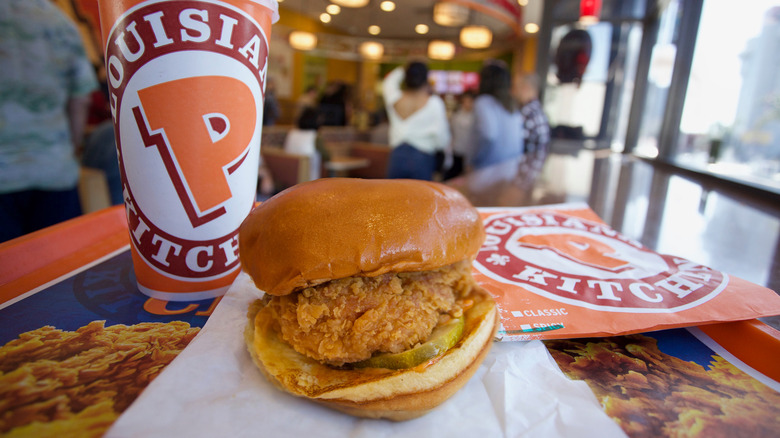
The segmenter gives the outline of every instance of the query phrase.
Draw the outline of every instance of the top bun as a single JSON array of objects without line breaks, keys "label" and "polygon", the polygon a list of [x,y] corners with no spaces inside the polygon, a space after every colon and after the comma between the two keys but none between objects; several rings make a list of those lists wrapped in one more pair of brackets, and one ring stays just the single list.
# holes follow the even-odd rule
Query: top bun
[{"label": "top bun", "polygon": [[280,193],[254,209],[242,224],[239,234],[240,263],[258,288],[269,294],[279,296],[332,280],[354,276],[377,276],[389,272],[408,272],[430,270],[475,257],[484,239],[485,234],[479,213],[458,191],[438,183],[415,180],[368,180],[348,178],[325,178],[297,185]]}]

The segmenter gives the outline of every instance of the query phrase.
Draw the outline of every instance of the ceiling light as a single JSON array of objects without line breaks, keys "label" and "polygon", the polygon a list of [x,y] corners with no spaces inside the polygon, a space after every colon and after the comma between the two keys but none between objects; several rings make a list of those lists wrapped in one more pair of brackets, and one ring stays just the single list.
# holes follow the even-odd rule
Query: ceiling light
[{"label": "ceiling light", "polygon": [[481,49],[489,47],[492,42],[492,33],[490,29],[485,26],[473,25],[463,27],[460,33],[460,43],[465,47],[475,49]]},{"label": "ceiling light", "polygon": [[360,54],[364,57],[370,59],[380,59],[383,55],[384,51],[384,47],[381,43],[373,41],[367,41],[360,44],[359,49]]},{"label": "ceiling light", "polygon": [[448,41],[438,40],[432,40],[428,45],[428,57],[432,59],[441,60],[449,60],[453,58],[455,51],[455,47],[454,43]]},{"label": "ceiling light", "polygon": [[332,2],[337,4],[343,7],[356,8],[358,8],[366,6],[369,2],[369,0],[332,0]]},{"label": "ceiling light", "polygon": [[395,10],[396,6],[394,2],[392,1],[387,0],[382,2],[381,1],[380,7],[383,11],[390,12],[394,10]]},{"label": "ceiling light", "polygon": [[380,26],[376,25],[372,25],[368,27],[368,32],[372,35],[378,35],[381,31],[381,30]]},{"label": "ceiling light", "polygon": [[538,32],[540,28],[538,24],[534,23],[527,23],[524,28],[525,32],[529,34],[533,34]]},{"label": "ceiling light", "polygon": [[429,26],[425,24],[417,24],[415,27],[415,32],[419,34],[427,34],[429,30]]},{"label": "ceiling light", "polygon": [[303,31],[292,31],[289,36],[289,42],[291,47],[295,49],[304,51],[311,50],[315,48],[317,44],[317,38],[315,34],[309,32]]},{"label": "ceiling light", "polygon": [[322,13],[319,18],[322,23],[330,23],[332,18],[330,14],[326,13]]},{"label": "ceiling light", "polygon": [[436,23],[443,26],[461,26],[467,22],[469,14],[469,9],[466,7],[458,4],[452,3],[439,2],[434,5],[433,18]]},{"label": "ceiling light", "polygon": [[330,14],[331,15],[335,15],[339,14],[341,11],[341,7],[335,4],[329,4],[326,8],[326,12]]},{"label": "ceiling light", "polygon": [[517,3],[521,6],[527,6],[528,4],[528,0],[517,0]]}]

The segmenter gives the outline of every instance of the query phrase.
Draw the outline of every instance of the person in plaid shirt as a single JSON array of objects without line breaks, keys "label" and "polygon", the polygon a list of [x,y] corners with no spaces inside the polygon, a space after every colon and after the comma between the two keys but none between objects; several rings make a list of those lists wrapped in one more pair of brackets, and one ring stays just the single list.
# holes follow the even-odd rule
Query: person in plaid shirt
[{"label": "person in plaid shirt", "polygon": [[532,168],[541,169],[549,151],[550,133],[549,123],[539,100],[539,77],[534,73],[522,73],[515,78],[513,93],[516,99],[520,104],[524,121],[525,151],[526,163],[530,164]]}]

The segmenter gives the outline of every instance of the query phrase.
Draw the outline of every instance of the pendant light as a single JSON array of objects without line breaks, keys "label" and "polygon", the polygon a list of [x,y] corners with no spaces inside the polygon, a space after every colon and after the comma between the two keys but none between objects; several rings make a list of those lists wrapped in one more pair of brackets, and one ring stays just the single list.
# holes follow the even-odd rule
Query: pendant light
[{"label": "pendant light", "polygon": [[[304,51],[308,51],[314,49],[317,45],[317,36],[311,32],[300,30],[293,30],[288,37],[288,42],[293,49]],[[307,4],[301,3],[301,15],[304,15],[304,11]]]},{"label": "pendant light", "polygon": [[428,57],[432,59],[439,60],[449,60],[453,58],[455,51],[455,44],[449,41],[439,40],[431,40],[428,45]]},{"label": "pendant light", "polygon": [[343,7],[358,8],[366,6],[369,2],[369,0],[332,0],[332,2]]},{"label": "pendant light", "polygon": [[433,14],[433,20],[438,24],[444,26],[456,27],[464,24],[467,22],[469,15],[469,9],[466,7],[455,3],[443,2],[439,2],[434,5]]},{"label": "pendant light", "polygon": [[291,47],[297,50],[306,51],[314,49],[317,45],[317,36],[310,32],[297,30],[290,33],[289,38],[289,43]]},{"label": "pendant light", "polygon": [[383,56],[384,52],[384,47],[381,43],[374,41],[365,41],[360,44],[359,48],[359,52],[364,58],[369,59],[375,60],[379,59]]},{"label": "pendant light", "polygon": [[475,49],[483,49],[489,47],[492,42],[492,32],[488,27],[479,25],[470,25],[462,28],[460,35],[460,44],[465,47]]}]

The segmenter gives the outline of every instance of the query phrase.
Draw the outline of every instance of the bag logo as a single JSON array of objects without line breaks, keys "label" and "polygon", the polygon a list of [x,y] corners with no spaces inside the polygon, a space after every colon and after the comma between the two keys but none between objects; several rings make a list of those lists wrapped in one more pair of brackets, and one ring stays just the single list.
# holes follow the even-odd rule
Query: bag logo
[{"label": "bag logo", "polygon": [[107,73],[112,114],[115,121],[118,151],[128,217],[133,243],[139,254],[157,271],[171,276],[217,278],[238,269],[237,234],[240,221],[253,206],[255,189],[239,183],[248,172],[256,172],[262,115],[261,111],[267,67],[268,43],[264,31],[253,18],[234,6],[217,1],[177,1],[144,2],[129,10],[114,24],[106,44]]},{"label": "bag logo", "polygon": [[602,224],[558,213],[496,215],[488,218],[485,224],[487,236],[474,264],[479,272],[499,282],[519,286],[525,290],[559,302],[604,311],[647,313],[677,311],[696,306],[712,298],[725,288],[728,278],[725,274],[681,258],[658,254]]}]

